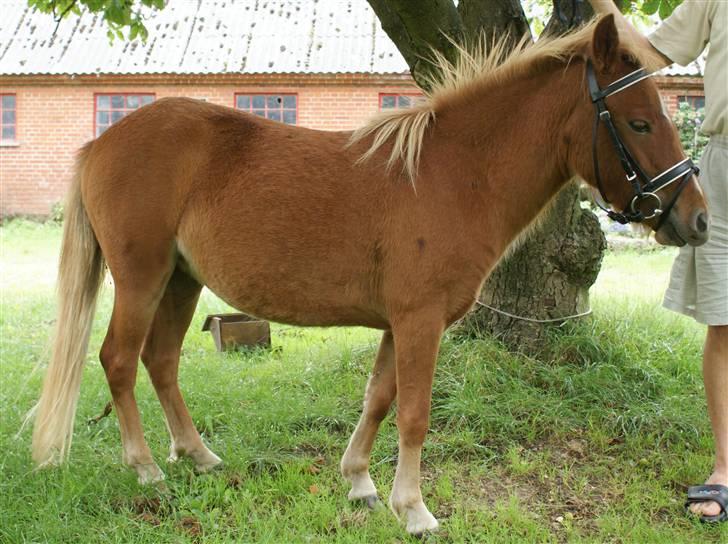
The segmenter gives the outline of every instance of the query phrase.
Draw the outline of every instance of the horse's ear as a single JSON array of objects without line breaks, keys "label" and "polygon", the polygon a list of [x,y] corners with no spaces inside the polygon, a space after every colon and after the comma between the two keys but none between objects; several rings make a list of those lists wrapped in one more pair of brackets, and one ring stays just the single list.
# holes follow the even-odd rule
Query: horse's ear
[{"label": "horse's ear", "polygon": [[609,14],[599,20],[594,30],[592,44],[592,53],[597,69],[602,72],[609,71],[616,61],[618,56],[619,44],[619,35],[615,24],[613,15]]}]

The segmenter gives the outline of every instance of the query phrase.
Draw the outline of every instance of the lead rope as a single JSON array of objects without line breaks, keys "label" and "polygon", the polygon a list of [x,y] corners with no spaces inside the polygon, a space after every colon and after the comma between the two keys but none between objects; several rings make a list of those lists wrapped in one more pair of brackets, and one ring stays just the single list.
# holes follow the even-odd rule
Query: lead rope
[{"label": "lead rope", "polygon": [[476,304],[513,319],[529,322],[538,323],[550,323],[562,321],[566,321],[587,316],[592,313],[592,309],[590,308],[584,312],[563,317],[546,319],[539,319],[516,315],[493,307],[478,300],[476,300]]}]

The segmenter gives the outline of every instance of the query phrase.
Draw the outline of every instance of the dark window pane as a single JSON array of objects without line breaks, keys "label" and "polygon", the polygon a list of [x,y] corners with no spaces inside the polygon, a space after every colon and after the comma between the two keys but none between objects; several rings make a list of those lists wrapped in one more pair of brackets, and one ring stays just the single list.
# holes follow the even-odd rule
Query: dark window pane
[{"label": "dark window pane", "polygon": [[705,107],[705,98],[701,96],[679,96],[677,100],[681,103],[686,103],[696,110]]},{"label": "dark window pane", "polygon": [[236,99],[236,107],[240,109],[249,110],[250,108],[250,96],[248,95],[238,95]]},{"label": "dark window pane", "polygon": [[283,113],[282,121],[287,124],[296,124],[296,111],[294,110],[284,110]]},{"label": "dark window pane", "polygon": [[394,108],[396,103],[396,98],[397,97],[389,95],[391,96],[383,96],[382,99],[381,105],[382,109],[390,108]]},{"label": "dark window pane", "polygon": [[2,140],[14,140],[15,138],[15,127],[13,126],[7,126],[2,128]]},{"label": "dark window pane", "polygon": [[122,95],[112,95],[111,98],[111,104],[112,108],[121,109],[125,108],[124,107],[124,96]]},{"label": "dark window pane", "polygon": [[268,96],[266,97],[267,101],[267,108],[269,109],[273,109],[280,108],[282,103],[282,98],[279,96]]},{"label": "dark window pane", "polygon": [[141,104],[142,106],[150,104],[154,101],[154,96],[150,95],[145,95],[141,96]]},{"label": "dark window pane", "polygon": [[112,111],[111,114],[111,120],[112,124],[118,121],[124,117],[125,113],[121,111]]},{"label": "dark window pane", "polygon": [[107,95],[101,95],[97,96],[97,108],[100,109],[109,109],[110,107],[110,97]]},{"label": "dark window pane", "polygon": [[269,110],[266,118],[276,121],[281,121],[281,114],[280,110]]},{"label": "dark window pane", "polygon": [[289,109],[295,109],[296,107],[296,96],[294,95],[285,95],[287,96],[283,96],[283,107]]},{"label": "dark window pane", "polygon": [[398,107],[402,108],[406,108],[410,107],[411,103],[411,101],[410,97],[406,96],[399,96],[398,99]]},{"label": "dark window pane", "polygon": [[256,115],[263,117],[265,117],[265,111],[263,110],[253,110],[253,113]]},{"label": "dark window pane", "polygon": [[137,95],[129,95],[127,98],[127,107],[131,109],[134,109],[139,107],[140,103],[140,97]]},{"label": "dark window pane", "polygon": [[97,112],[97,125],[107,125],[110,123],[110,119],[109,112],[106,112],[101,111]]},{"label": "dark window pane", "polygon": [[254,95],[252,98],[252,104],[253,108],[260,109],[264,108],[265,106],[265,96],[261,95]]},{"label": "dark window pane", "polygon": [[3,110],[2,115],[2,123],[5,124],[15,124],[16,114],[15,110],[10,109],[12,110]]},{"label": "dark window pane", "polygon": [[5,109],[15,109],[15,99],[16,99],[15,95],[3,95],[2,98],[2,108]]}]

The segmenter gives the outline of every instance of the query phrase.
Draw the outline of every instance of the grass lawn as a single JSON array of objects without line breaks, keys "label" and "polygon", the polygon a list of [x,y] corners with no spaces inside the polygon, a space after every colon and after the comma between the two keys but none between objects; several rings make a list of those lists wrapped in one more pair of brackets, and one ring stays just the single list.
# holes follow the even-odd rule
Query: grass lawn
[{"label": "grass lawn", "polygon": [[[274,350],[246,353],[216,354],[210,336],[199,331],[205,314],[227,310],[225,304],[206,292],[185,341],[180,381],[194,419],[210,448],[225,460],[224,468],[209,475],[195,476],[190,463],[166,464],[168,441],[162,413],[144,370],[139,373],[137,396],[149,443],[167,478],[167,490],[140,487],[133,472],[122,466],[117,420],[113,414],[92,425],[87,421],[100,413],[110,397],[97,356],[111,308],[111,290],[106,288],[101,298],[83,381],[70,466],[36,473],[29,460],[30,429],[18,432],[24,415],[38,395],[42,373],[31,371],[42,358],[54,317],[53,287],[60,228],[18,221],[0,227],[0,542],[94,543],[99,542],[405,542],[411,540],[387,509],[371,512],[347,503],[348,486],[338,474],[338,462],[359,415],[363,392],[379,335],[363,328],[311,329],[273,326]],[[513,356],[489,340],[463,340],[449,333],[442,347],[434,389],[432,424],[423,455],[424,499],[442,525],[433,542],[728,542],[728,527],[707,527],[683,515],[685,486],[701,482],[711,471],[711,443],[700,372],[703,328],[658,307],[674,251],[665,249],[641,254],[627,251],[608,255],[593,294],[594,317],[555,333],[550,356],[545,361]],[[383,425],[372,455],[372,475],[382,497],[389,497],[396,460],[396,429],[391,414]]]}]

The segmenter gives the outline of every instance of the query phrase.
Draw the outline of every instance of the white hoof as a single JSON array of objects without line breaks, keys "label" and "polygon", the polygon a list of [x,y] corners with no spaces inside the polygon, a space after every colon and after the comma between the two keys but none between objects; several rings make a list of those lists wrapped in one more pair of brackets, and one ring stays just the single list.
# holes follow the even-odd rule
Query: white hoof
[{"label": "white hoof", "polygon": [[221,466],[222,460],[216,456],[217,455],[212,454],[212,458],[203,463],[197,463],[195,467],[196,472],[200,473],[204,473],[209,472]]},{"label": "white hoof", "polygon": [[376,488],[368,472],[365,472],[354,475],[350,475],[346,478],[351,483],[352,487],[348,494],[348,500],[353,501],[363,500],[368,501],[372,497],[376,498],[377,494]]},{"label": "white hoof", "polygon": [[147,485],[162,481],[165,479],[165,475],[155,463],[135,465],[134,467],[137,472],[139,485]]},{"label": "white hoof", "polygon": [[398,519],[406,523],[406,529],[408,533],[417,536],[421,536],[427,532],[432,532],[437,530],[439,526],[437,519],[431,514],[422,501],[411,506],[405,507],[399,507],[390,501],[390,508]]},{"label": "white hoof", "polygon": [[428,532],[433,532],[437,530],[439,526],[437,519],[430,513],[427,511],[421,515],[412,515],[408,514],[406,529],[408,533],[417,536],[421,536]]},{"label": "white hoof", "polygon": [[188,450],[184,448],[178,447],[173,444],[170,449],[170,453],[167,459],[168,463],[175,463],[185,456],[191,458],[195,464],[195,470],[199,473],[207,472],[219,466],[222,462],[220,458],[204,446],[195,450]]}]

